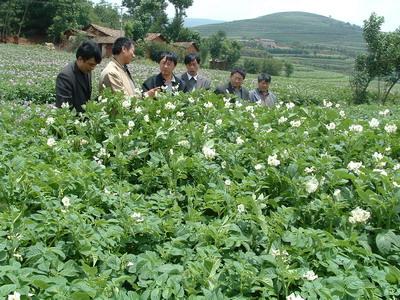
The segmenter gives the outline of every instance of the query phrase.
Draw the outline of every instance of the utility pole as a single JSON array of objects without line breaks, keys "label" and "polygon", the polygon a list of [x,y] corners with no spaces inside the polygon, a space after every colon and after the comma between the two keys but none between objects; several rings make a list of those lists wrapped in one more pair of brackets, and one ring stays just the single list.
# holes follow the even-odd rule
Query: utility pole
[{"label": "utility pole", "polygon": [[120,11],[120,35],[122,38],[123,34],[123,30],[122,28],[123,24],[122,26],[123,18],[123,9],[122,5],[119,7]]}]

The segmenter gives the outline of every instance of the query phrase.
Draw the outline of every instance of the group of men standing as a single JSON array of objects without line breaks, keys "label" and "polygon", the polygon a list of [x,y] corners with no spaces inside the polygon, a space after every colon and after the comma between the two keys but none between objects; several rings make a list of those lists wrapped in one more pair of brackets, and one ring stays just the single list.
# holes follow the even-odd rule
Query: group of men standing
[{"label": "group of men standing", "polygon": [[[84,112],[83,106],[91,97],[92,84],[91,79],[91,72],[101,61],[101,52],[97,44],[92,41],[84,41],[77,50],[75,61],[68,64],[58,75],[56,81],[56,106],[61,107],[63,103],[68,103],[71,108],[75,108],[77,112]],[[173,73],[178,61],[177,54],[170,52],[162,52],[159,62],[160,73],[150,77],[141,86],[144,97],[156,97],[158,92],[170,92],[174,91],[191,92],[198,89],[210,90],[212,81],[198,73],[200,65],[200,59],[197,54],[192,53],[185,56],[184,61],[187,71],[179,77]],[[138,87],[133,79],[127,66],[135,56],[135,45],[129,38],[121,37],[114,42],[112,49],[112,56],[111,60],[101,73],[99,84],[100,94],[105,88],[109,88],[114,92],[121,92],[128,96],[136,96]],[[218,94],[229,94],[233,97],[254,102],[259,102],[263,105],[271,107],[276,104],[276,96],[268,90],[271,80],[271,76],[267,74],[261,74],[258,78],[258,87],[250,92],[242,85],[246,75],[244,70],[237,68],[231,71],[229,83],[217,87],[214,92]]]}]

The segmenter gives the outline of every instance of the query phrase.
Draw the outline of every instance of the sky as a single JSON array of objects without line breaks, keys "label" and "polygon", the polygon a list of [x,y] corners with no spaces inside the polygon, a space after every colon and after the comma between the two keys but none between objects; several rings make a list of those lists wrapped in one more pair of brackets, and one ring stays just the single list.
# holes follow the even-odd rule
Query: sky
[{"label": "sky", "polygon": [[[333,18],[342,21],[362,26],[364,20],[368,19],[373,11],[386,19],[381,29],[385,31],[393,31],[400,27],[400,0],[318,0],[251,0],[194,0],[192,6],[187,11],[187,17],[192,18],[201,18],[228,21],[254,18],[272,13],[290,11],[301,11],[319,14]],[[120,5],[122,0],[108,0],[108,2]],[[173,14],[173,10],[171,6],[167,12],[172,18]]]}]

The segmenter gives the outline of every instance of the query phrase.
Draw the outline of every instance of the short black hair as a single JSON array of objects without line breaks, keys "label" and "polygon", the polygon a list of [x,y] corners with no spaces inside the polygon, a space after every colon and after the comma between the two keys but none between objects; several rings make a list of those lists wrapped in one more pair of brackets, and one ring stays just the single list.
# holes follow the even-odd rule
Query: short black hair
[{"label": "short black hair", "polygon": [[78,48],[76,54],[76,56],[77,60],[80,56],[84,61],[88,60],[92,58],[94,58],[97,64],[101,63],[102,58],[100,49],[97,43],[93,41],[89,40],[85,41],[83,41]]},{"label": "short black hair", "polygon": [[112,49],[112,54],[115,55],[119,55],[124,47],[127,49],[131,49],[132,46],[134,46],[134,42],[128,38],[124,37],[118,37],[113,44]]},{"label": "short black hair", "polygon": [[184,64],[187,65],[193,61],[196,60],[199,65],[201,61],[201,60],[198,54],[196,53],[189,53],[191,54],[187,54],[184,59]]},{"label": "short black hair", "polygon": [[178,62],[178,58],[176,54],[173,52],[161,52],[159,58],[159,62],[158,60],[159,64],[163,58],[164,60],[164,57],[167,61],[171,61],[174,62],[175,66],[176,66]]},{"label": "short black hair", "polygon": [[258,77],[258,82],[262,82],[263,81],[270,83],[272,79],[271,77],[272,76],[266,73],[261,73]]},{"label": "short black hair", "polygon": [[244,70],[240,68],[234,68],[233,70],[232,68],[231,75],[231,76],[235,74],[235,73],[239,73],[243,78],[244,80],[246,76],[246,74],[245,70]]}]

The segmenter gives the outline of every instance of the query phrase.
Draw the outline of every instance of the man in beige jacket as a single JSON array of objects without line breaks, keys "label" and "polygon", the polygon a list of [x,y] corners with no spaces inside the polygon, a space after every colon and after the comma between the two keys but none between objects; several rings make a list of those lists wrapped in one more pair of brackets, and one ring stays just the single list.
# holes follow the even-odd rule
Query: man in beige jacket
[{"label": "man in beige jacket", "polygon": [[135,96],[135,85],[131,75],[128,69],[127,64],[131,63],[135,56],[134,51],[135,50],[133,42],[129,39],[124,37],[120,37],[114,42],[112,50],[113,56],[111,60],[105,68],[101,73],[100,78],[99,89],[100,93],[106,88],[110,88],[114,92],[121,92],[128,96]]}]

